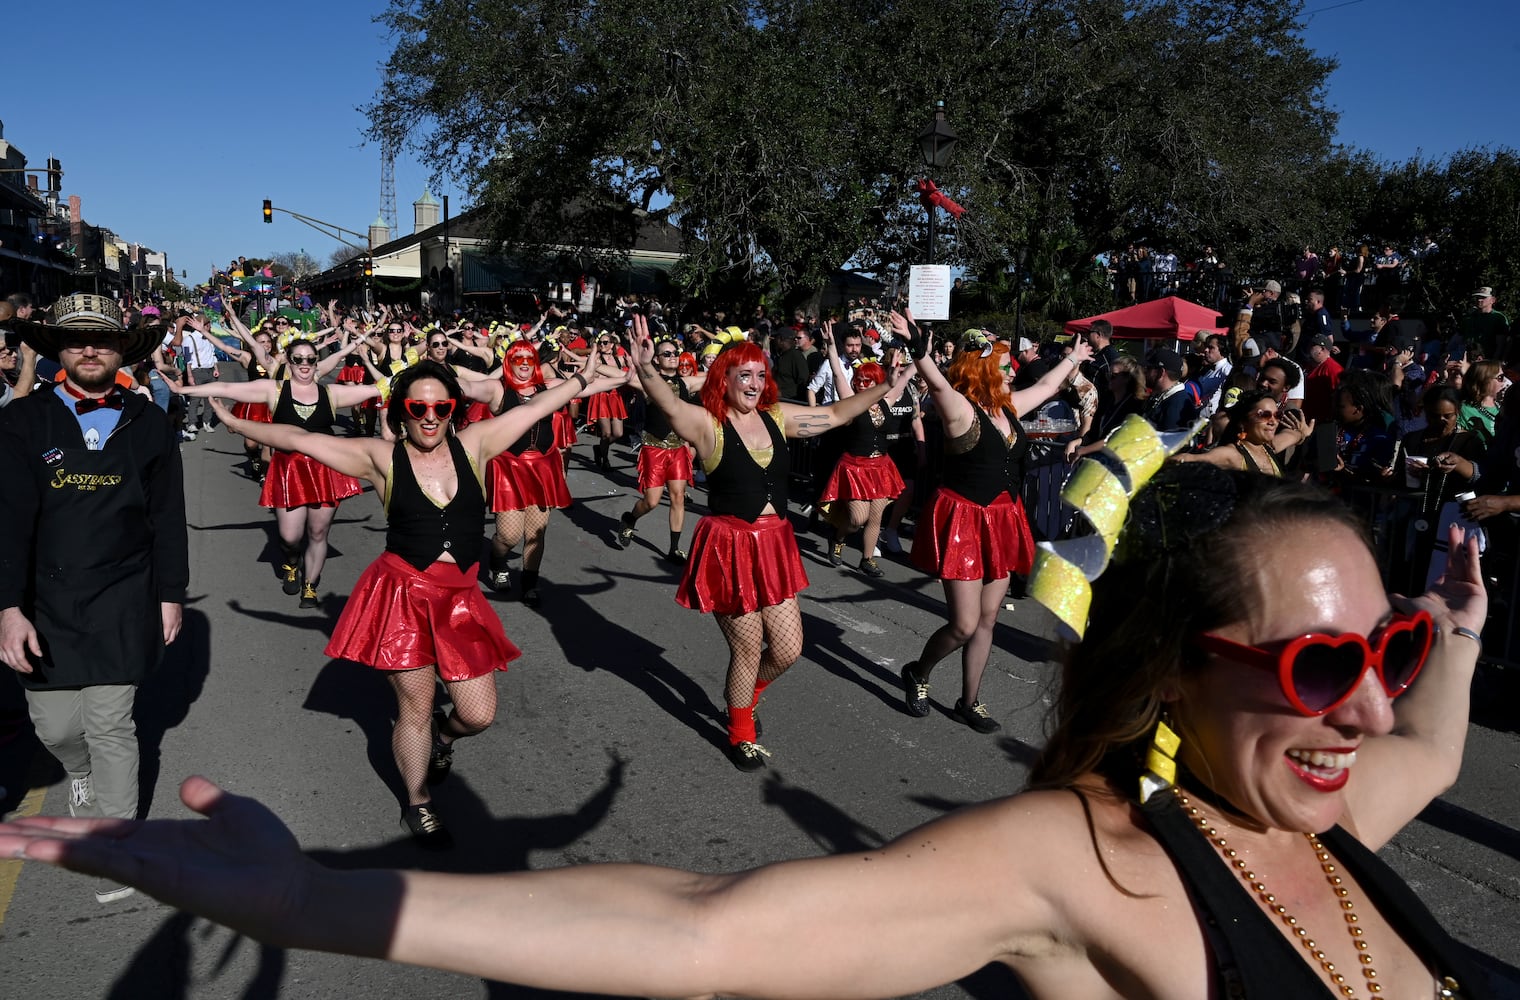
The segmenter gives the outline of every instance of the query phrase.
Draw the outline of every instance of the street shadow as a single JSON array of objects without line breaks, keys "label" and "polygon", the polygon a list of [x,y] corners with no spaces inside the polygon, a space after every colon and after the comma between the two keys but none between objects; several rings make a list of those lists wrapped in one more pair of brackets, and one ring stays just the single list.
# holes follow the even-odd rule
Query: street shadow
[{"label": "street shadow", "polygon": [[1429,825],[1456,835],[1516,860],[1520,860],[1520,833],[1498,822],[1441,799],[1436,799],[1417,815],[1417,819]]},{"label": "street shadow", "polygon": [[392,727],[396,712],[395,692],[381,671],[348,660],[332,659],[321,669],[308,692],[302,708],[352,722],[364,734],[367,759],[373,772],[391,791],[399,803],[405,799],[404,785],[395,764],[391,741]]},{"label": "street shadow", "polygon": [[1474,676],[1471,692],[1470,721],[1485,728],[1498,732],[1520,732],[1520,714],[1514,707],[1520,704],[1520,669],[1493,664],[1480,660]]},{"label": "street shadow", "polygon": [[[543,851],[563,851],[585,837],[605,820],[624,785],[626,762],[609,749],[609,761],[601,784],[575,811],[544,816],[493,816],[484,802],[460,775],[471,763],[462,759],[448,779],[433,789],[433,800],[453,836],[454,846],[447,850],[427,850],[402,833],[384,843],[352,850],[320,849],[307,852],[314,861],[339,870],[395,868],[466,874],[483,874],[530,870],[530,855]],[[491,762],[481,759],[478,766],[489,767]]]},{"label": "street shadow", "polygon": [[556,587],[552,596],[557,612],[548,622],[563,659],[587,672],[604,671],[630,684],[667,715],[686,726],[721,753],[729,750],[724,712],[698,683],[667,660],[664,647],[604,616],[593,604],[594,596],[612,591],[620,578],[659,582],[662,577],[610,572],[593,566],[590,571],[603,580],[589,585]]},{"label": "street shadow", "polygon": [[229,599],[226,606],[235,613],[254,620],[298,629],[315,631],[330,635],[348,599],[347,595],[328,593],[320,595],[317,609],[299,609],[295,597],[280,597],[289,602],[293,611],[287,612],[254,609],[246,606],[238,599]]},{"label": "street shadow", "polygon": [[166,649],[157,667],[147,675],[136,694],[133,711],[139,746],[139,816],[149,816],[161,768],[161,745],[166,734],[184,722],[191,708],[202,694],[209,673],[211,656],[211,627],[208,615],[188,605],[184,610],[180,634]]},{"label": "street shadow", "polygon": [[[771,769],[763,785],[763,802],[781,809],[792,823],[827,854],[857,853],[874,850],[884,845],[889,839],[826,800],[807,790],[787,783],[779,772]],[[962,978],[955,983],[977,1000],[1028,1000],[1028,995],[1013,972],[1000,963],[990,963],[971,975]]]},{"label": "street shadow", "polygon": [[[186,1000],[213,992],[246,1000],[275,1000],[279,995],[287,963],[286,950],[262,944],[184,912],[176,912],[140,947],[106,995],[107,1000],[138,1000],[147,996],[161,1000]],[[257,948],[256,968],[252,976],[234,992],[225,989],[224,978],[241,951],[246,948]],[[213,947],[224,934],[228,938],[221,946],[209,973],[201,970],[195,959],[198,950]]]},{"label": "street shadow", "polygon": [[[932,584],[938,592],[938,581],[924,575],[919,582],[873,581],[869,593],[842,594],[831,596],[807,596],[807,601],[820,606],[836,604],[846,607],[876,602],[908,605],[923,611],[933,618],[943,620],[947,609],[943,600],[929,595],[923,590]],[[1060,646],[1051,640],[1025,631],[1001,617],[993,633],[993,647],[1031,664],[1057,661],[1060,654]]]},{"label": "street shadow", "polygon": [[[799,601],[799,608],[802,612],[804,641],[803,657],[834,675],[853,683],[895,711],[906,714],[902,697],[899,674],[859,653],[846,638],[844,627],[831,620],[805,611],[807,604]],[[810,598],[807,603],[817,603]]]}]

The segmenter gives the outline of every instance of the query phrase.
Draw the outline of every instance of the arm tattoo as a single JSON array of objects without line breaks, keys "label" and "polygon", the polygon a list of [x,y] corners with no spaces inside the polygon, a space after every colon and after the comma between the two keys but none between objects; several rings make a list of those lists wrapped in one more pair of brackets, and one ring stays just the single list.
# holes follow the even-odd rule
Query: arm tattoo
[{"label": "arm tattoo", "polygon": [[815,436],[829,430],[832,425],[832,421],[827,415],[819,414],[801,414],[790,419],[788,423],[793,431],[793,437],[804,438]]}]

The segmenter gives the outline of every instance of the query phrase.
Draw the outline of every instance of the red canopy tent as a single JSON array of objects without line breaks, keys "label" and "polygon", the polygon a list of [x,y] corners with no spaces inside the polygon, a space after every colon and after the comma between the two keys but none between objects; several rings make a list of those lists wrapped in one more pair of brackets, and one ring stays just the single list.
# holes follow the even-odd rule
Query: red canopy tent
[{"label": "red canopy tent", "polygon": [[1216,326],[1216,320],[1219,314],[1214,310],[1175,296],[1167,296],[1096,316],[1069,321],[1064,326],[1064,333],[1071,334],[1085,332],[1094,321],[1101,319],[1110,322],[1114,329],[1114,337],[1125,339],[1156,339],[1171,338],[1191,341],[1197,333],[1225,333],[1229,328]]}]

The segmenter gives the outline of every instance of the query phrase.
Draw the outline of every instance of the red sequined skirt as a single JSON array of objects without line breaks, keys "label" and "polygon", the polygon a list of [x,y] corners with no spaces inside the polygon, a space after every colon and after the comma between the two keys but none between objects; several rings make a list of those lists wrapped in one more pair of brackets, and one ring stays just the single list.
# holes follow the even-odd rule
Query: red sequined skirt
[{"label": "red sequined skirt", "polygon": [[1014,574],[1025,575],[1032,569],[1035,546],[1021,499],[1011,499],[1006,491],[985,507],[941,486],[932,497],[929,511],[921,518],[914,538],[911,559],[915,566],[943,580],[994,580]]},{"label": "red sequined skirt", "polygon": [[627,411],[620,391],[615,389],[593,395],[588,399],[587,414],[588,419],[593,420],[606,418],[615,419],[626,419]]},{"label": "red sequined skirt", "polygon": [[516,511],[531,507],[562,508],[570,506],[572,502],[565,477],[562,457],[558,449],[554,448],[547,452],[527,451],[520,455],[504,452],[492,459],[488,465],[486,477],[493,512]]},{"label": "red sequined skirt", "polygon": [[552,429],[556,447],[562,450],[572,448],[578,440],[574,422],[567,410],[561,409],[554,412],[552,419]]},{"label": "red sequined skirt", "polygon": [[464,410],[464,415],[459,425],[461,427],[491,418],[493,414],[489,406],[485,403],[477,401],[470,401],[468,407]]},{"label": "red sequined skirt", "polygon": [[673,480],[690,482],[692,475],[692,461],[690,451],[684,444],[671,448],[646,444],[639,449],[637,469],[639,490],[648,490],[663,486],[669,481]]},{"label": "red sequined skirt", "polygon": [[444,681],[459,681],[507,670],[507,664],[522,653],[506,636],[499,617],[480,592],[475,568],[439,561],[420,571],[398,556],[386,551],[361,574],[336,624],[324,654],[389,671],[411,670],[434,665]]},{"label": "red sequined skirt", "polygon": [[358,479],[336,471],[303,454],[275,450],[272,456],[259,501],[260,506],[276,508],[294,508],[312,505],[336,507],[342,500],[360,494],[363,488]]},{"label": "red sequined skirt", "polygon": [[[339,371],[335,381],[344,384],[374,384],[368,372],[362,365],[345,365]],[[353,408],[369,411],[380,409],[380,400],[376,397],[365,400]]]},{"label": "red sequined skirt", "polygon": [[891,458],[886,456],[864,457],[845,454],[840,457],[819,498],[823,503],[839,499],[852,500],[893,499],[900,495],[906,486]]},{"label": "red sequined skirt", "polygon": [[238,402],[233,407],[231,411],[234,416],[241,419],[264,423],[273,423],[272,412],[268,405],[262,402]]},{"label": "red sequined skirt", "polygon": [[809,585],[790,522],[776,515],[762,515],[752,524],[732,515],[713,515],[702,516],[695,530],[686,569],[674,600],[684,607],[726,615],[745,614],[782,603]]}]

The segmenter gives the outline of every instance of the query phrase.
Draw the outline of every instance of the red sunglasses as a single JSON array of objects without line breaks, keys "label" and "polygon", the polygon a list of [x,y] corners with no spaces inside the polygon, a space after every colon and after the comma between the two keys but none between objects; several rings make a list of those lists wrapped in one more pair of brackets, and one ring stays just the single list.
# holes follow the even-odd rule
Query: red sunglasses
[{"label": "red sunglasses", "polygon": [[410,398],[406,398],[402,400],[404,412],[411,418],[417,420],[424,420],[431,411],[437,421],[448,421],[455,407],[455,402],[452,398],[434,401]]},{"label": "red sunglasses", "polygon": [[1430,614],[1423,610],[1411,615],[1397,614],[1375,634],[1376,647],[1363,635],[1352,633],[1333,634],[1311,633],[1265,649],[1206,633],[1197,636],[1194,643],[1202,649],[1251,666],[1276,671],[1285,698],[1298,713],[1311,717],[1324,715],[1345,703],[1355,691],[1368,668],[1374,668],[1386,695],[1395,699],[1410,687],[1428,659],[1434,636],[1434,625]]}]

